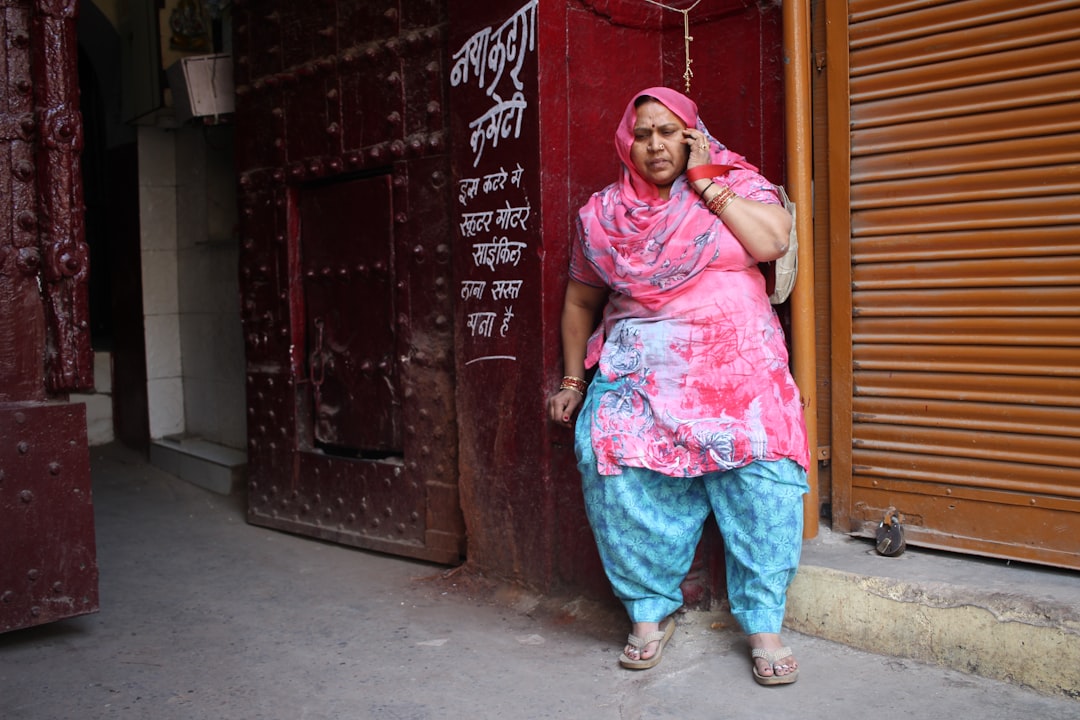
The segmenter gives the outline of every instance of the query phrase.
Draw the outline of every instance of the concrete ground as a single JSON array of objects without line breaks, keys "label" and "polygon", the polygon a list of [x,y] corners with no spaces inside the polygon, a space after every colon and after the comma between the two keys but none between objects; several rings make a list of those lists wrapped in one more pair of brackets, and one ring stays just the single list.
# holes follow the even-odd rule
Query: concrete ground
[{"label": "concrete ground", "polygon": [[[101,596],[100,613],[0,635],[0,717],[4,720],[86,720],[120,718],[159,720],[375,720],[560,718],[590,720],[653,718],[910,718],[1075,720],[1080,714],[1079,701],[893,655],[875,654],[796,632],[785,633],[802,666],[799,683],[764,689],[753,683],[745,642],[723,613],[690,612],[683,616],[658,668],[636,673],[620,669],[615,661],[627,627],[613,606],[535,597],[512,589],[490,587],[463,573],[446,575],[443,568],[332,545],[247,525],[238,498],[213,494],[154,468],[121,447],[92,448]],[[1076,665],[1064,667],[1048,656],[1044,663],[1076,678]]]}]

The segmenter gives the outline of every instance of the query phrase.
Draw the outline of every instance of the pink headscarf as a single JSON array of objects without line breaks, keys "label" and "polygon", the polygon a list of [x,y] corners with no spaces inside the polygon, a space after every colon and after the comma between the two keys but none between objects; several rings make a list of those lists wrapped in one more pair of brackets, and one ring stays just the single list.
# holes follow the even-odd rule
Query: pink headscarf
[{"label": "pink headscarf", "polygon": [[616,132],[615,141],[617,153],[624,166],[623,182],[631,185],[637,198],[646,201],[654,201],[660,196],[657,187],[639,175],[630,157],[630,151],[634,138],[634,128],[637,117],[637,109],[635,105],[639,98],[646,96],[655,98],[682,120],[687,127],[699,130],[707,137],[711,148],[712,163],[721,165],[736,166],[756,171],[755,167],[746,162],[742,156],[729,151],[709,133],[698,114],[698,108],[695,102],[681,93],[665,87],[652,87],[637,93],[628,104]]},{"label": "pink headscarf", "polygon": [[704,205],[697,193],[687,184],[685,175],[679,176],[672,185],[669,200],[661,200],[657,187],[639,174],[629,156],[637,114],[635,103],[642,96],[655,97],[688,126],[701,131],[708,138],[713,163],[757,172],[742,156],[731,152],[709,134],[697,113],[697,105],[682,93],[663,87],[652,87],[637,93],[627,106],[616,132],[616,148],[624,167],[620,181],[594,194],[578,213],[585,256],[611,288],[634,298],[647,307],[655,308],[699,274],[716,256],[716,241],[722,234],[730,232]]}]

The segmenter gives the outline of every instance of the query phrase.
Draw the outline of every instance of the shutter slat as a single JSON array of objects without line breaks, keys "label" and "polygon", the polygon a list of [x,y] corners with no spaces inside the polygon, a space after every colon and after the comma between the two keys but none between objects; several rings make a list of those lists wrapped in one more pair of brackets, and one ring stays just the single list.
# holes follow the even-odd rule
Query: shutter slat
[{"label": "shutter slat", "polygon": [[1042,228],[1012,228],[1001,230],[984,230],[969,232],[950,232],[896,235],[883,235],[852,238],[852,253],[859,264],[921,260],[931,257],[941,260],[1036,257],[1064,255],[1076,252],[1080,238],[1077,228],[1068,225]]},{"label": "shutter slat", "polygon": [[[853,179],[851,206],[853,210],[886,207],[908,207],[917,212],[926,212],[926,205],[950,204],[971,201],[1014,198],[1018,195],[1030,198],[1049,195],[1069,195],[1075,205],[1080,206],[1076,199],[1080,192],[1080,163],[1014,168],[988,172],[976,172],[936,175],[862,183]],[[1076,139],[1080,144],[1080,135]]]},{"label": "shutter slat", "polygon": [[1024,197],[963,203],[935,205],[932,212],[915,212],[909,207],[896,207],[852,212],[852,235],[874,235],[904,233],[919,233],[1018,227],[1031,227],[1073,225],[1080,223],[1080,203],[1074,194],[1048,197]]},{"label": "shutter slat", "polygon": [[1040,465],[1054,465],[1069,468],[1080,468],[1080,438],[1060,436],[1013,434],[955,429],[881,425],[873,423],[864,423],[854,446],[859,449],[903,453]]},{"label": "shutter slat", "polygon": [[848,4],[849,16],[849,23],[853,25],[877,18],[931,8],[946,4],[955,0],[900,0],[893,2],[886,0],[850,0]]},{"label": "shutter slat", "polygon": [[1019,376],[1010,378],[1008,383],[1002,383],[993,378],[982,376],[932,372],[923,373],[863,371],[858,374],[855,391],[856,397],[898,398],[924,400],[945,400],[986,403],[992,407],[997,403],[1012,405],[1080,408],[1080,378],[1065,378],[1037,376]]},{"label": "shutter slat", "polygon": [[1002,53],[1017,48],[1049,44],[1080,37],[1080,8],[1069,8],[1050,15],[1038,15],[1017,20],[1004,25],[996,23],[914,38],[906,41],[871,47],[851,52],[852,78],[908,67],[927,65],[978,55]]},{"label": "shutter slat", "polygon": [[920,178],[989,171],[996,172],[1018,168],[1030,168],[1080,162],[1080,133],[1065,134],[1009,139],[1005,140],[925,149],[914,149],[854,158],[851,167],[852,182],[858,184],[906,178]]},{"label": "shutter slat", "polygon": [[889,478],[897,480],[910,480],[930,483],[944,491],[946,487],[982,489],[986,488],[1008,492],[1018,504],[1028,504],[1029,498],[1021,494],[1036,495],[1063,496],[1073,499],[1080,499],[1076,468],[1035,464],[1002,462],[977,458],[953,458],[927,454],[895,453],[862,449],[854,449],[852,460],[854,472],[853,481],[874,482],[871,478]]},{"label": "shutter slat", "polygon": [[1066,0],[1018,3],[1012,0],[964,0],[957,2],[906,3],[890,3],[885,0],[879,4],[865,3],[851,3],[849,14],[849,41],[852,49],[888,43],[895,43],[908,39],[1004,22],[1047,13],[1073,5]]},{"label": "shutter slat", "polygon": [[1080,71],[1075,70],[1041,77],[1025,77],[995,83],[942,90],[852,104],[851,123],[853,130],[878,126],[1007,110],[1074,102],[1080,98]]},{"label": "shutter slat", "polygon": [[853,367],[857,370],[879,370],[888,369],[911,372],[947,372],[992,375],[1043,375],[1057,377],[1080,377],[1080,347],[1028,347],[994,346],[979,347],[952,345],[920,345],[881,343],[858,343],[853,345]]},{"label": "shutter slat", "polygon": [[985,260],[912,262],[904,263],[877,263],[855,267],[852,286],[856,291],[919,289],[929,291],[940,288],[984,287],[1001,288],[1028,288],[1040,286],[1080,286],[1080,254],[1056,257],[1010,258]]},{"label": "shutter slat", "polygon": [[1075,441],[1080,432],[1080,408],[1041,407],[1022,404],[957,402],[892,398],[856,397],[853,403],[853,412],[857,421],[882,425],[913,426],[1021,434],[1026,435],[1043,434],[1070,437]]},{"label": "shutter slat", "polygon": [[974,115],[955,117],[932,117],[912,120],[902,125],[856,129],[851,136],[851,152],[853,160],[862,156],[893,152],[899,153],[922,148],[948,148],[1009,139],[1071,134],[1080,132],[1080,102],[1072,101],[1055,105],[1014,108],[997,112],[979,111]]},{"label": "shutter slat", "polygon": [[858,343],[903,343],[909,341],[913,335],[919,337],[921,342],[929,344],[990,345],[1080,346],[1080,333],[1067,332],[1057,318],[984,317],[959,319],[951,318],[857,318],[853,324],[853,340]]},{"label": "shutter slat", "polygon": [[[919,290],[901,290],[858,292],[852,294],[856,317],[877,316],[934,316],[979,317],[988,315],[1033,317],[1044,316],[1066,318],[1068,331],[1075,331],[1077,311],[1080,306],[1080,287],[1072,286],[1027,288],[1024,292],[1005,294],[996,288],[981,288],[941,289],[930,292]],[[913,335],[912,342],[918,341]]]},{"label": "shutter slat", "polygon": [[1080,68],[1080,39],[1070,39],[1065,41],[966,58],[852,78],[849,91],[853,102],[857,103],[918,94],[954,90],[1073,70]]}]

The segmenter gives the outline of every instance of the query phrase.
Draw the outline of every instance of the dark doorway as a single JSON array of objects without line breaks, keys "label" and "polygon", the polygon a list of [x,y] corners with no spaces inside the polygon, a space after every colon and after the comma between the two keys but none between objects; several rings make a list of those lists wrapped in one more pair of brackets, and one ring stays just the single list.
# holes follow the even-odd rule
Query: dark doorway
[{"label": "dark doorway", "polygon": [[86,239],[90,253],[89,298],[93,350],[111,353],[113,378],[123,380],[112,383],[114,436],[129,447],[146,451],[149,443],[149,428],[143,321],[139,219],[138,152],[135,129],[122,122],[120,115],[121,42],[115,28],[92,3],[85,3],[79,16],[79,77],[84,134],[81,168],[84,190]]}]

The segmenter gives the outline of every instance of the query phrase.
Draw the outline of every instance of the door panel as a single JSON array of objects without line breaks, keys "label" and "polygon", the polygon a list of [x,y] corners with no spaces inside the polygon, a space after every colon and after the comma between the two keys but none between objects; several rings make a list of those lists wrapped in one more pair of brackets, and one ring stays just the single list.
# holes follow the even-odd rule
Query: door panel
[{"label": "door panel", "polygon": [[80,155],[83,129],[80,112],[75,17],[51,3],[20,2],[0,6],[0,440],[0,627],[0,633],[97,611],[99,599],[85,405],[65,403],[69,392],[94,387],[87,285],[89,251],[85,241]]},{"label": "door panel", "polygon": [[0,436],[8,441],[0,456],[0,523],[4,538],[0,546],[0,632],[33,626],[99,610],[98,576],[85,410],[83,405],[47,405],[32,403],[0,404]]},{"label": "door panel", "polygon": [[401,454],[401,392],[397,362],[399,351],[395,329],[395,292],[391,190],[389,176],[347,181],[302,190],[299,205],[309,378],[313,396],[315,442],[338,451],[361,456]]}]

